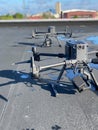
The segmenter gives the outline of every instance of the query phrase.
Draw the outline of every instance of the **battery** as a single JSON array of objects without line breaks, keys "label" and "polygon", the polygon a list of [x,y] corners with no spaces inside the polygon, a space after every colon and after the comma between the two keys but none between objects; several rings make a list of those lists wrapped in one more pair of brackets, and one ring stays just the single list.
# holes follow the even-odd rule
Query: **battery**
[{"label": "battery", "polygon": [[73,83],[77,88],[79,91],[79,92],[83,91],[83,89],[87,86],[85,82],[81,76],[77,76],[75,77],[74,77],[72,81],[73,81]]}]

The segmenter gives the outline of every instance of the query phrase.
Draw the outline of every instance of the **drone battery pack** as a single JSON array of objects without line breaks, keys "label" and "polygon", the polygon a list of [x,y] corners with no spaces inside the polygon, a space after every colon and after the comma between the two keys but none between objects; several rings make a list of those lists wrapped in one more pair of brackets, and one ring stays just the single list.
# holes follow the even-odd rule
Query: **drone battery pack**
[{"label": "drone battery pack", "polygon": [[91,62],[95,64],[98,64],[98,58],[94,59],[93,58]]},{"label": "drone battery pack", "polygon": [[73,78],[73,83],[77,88],[79,92],[83,91],[83,87],[84,88],[87,86],[85,82],[82,78],[83,77],[77,76]]}]

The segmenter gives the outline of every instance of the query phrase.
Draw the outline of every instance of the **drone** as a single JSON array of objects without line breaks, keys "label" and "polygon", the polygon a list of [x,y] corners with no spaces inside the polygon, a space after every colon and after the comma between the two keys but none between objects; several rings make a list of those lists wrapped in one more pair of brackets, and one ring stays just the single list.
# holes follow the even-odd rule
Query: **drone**
[{"label": "drone", "polygon": [[69,26],[66,26],[65,30],[64,31],[56,32],[55,26],[49,26],[47,32],[40,32],[42,31],[38,32],[36,29],[32,31],[32,38],[36,38],[38,36],[44,36],[45,39],[42,45],[41,46],[41,47],[45,46],[43,47],[49,47],[53,44],[52,43],[51,37],[57,38],[56,39],[59,45],[60,48],[61,46],[61,44],[59,40],[58,39],[58,35],[64,35],[66,39],[67,38],[73,37],[72,36],[72,30],[70,30]]},{"label": "drone", "polygon": [[[62,66],[62,67],[58,76],[56,80],[54,81],[50,81],[50,80],[47,82],[49,86],[51,86],[52,89],[56,97],[57,92],[56,88],[57,84],[58,86],[60,85],[60,81],[62,76],[65,70],[67,73],[67,69],[71,69],[74,75],[74,76],[71,80],[74,85],[75,85],[79,92],[80,92],[86,89],[90,89],[93,84],[95,87],[95,89],[98,89],[98,73],[96,69],[90,67],[90,63],[97,64],[98,64],[98,51],[94,51],[90,52],[89,49],[88,43],[86,41],[76,40],[67,40],[65,46],[65,52],[63,53],[54,54],[50,53],[41,53],[37,52],[37,49],[34,45],[32,48],[32,52],[33,54],[31,58],[31,62],[32,74],[33,78],[37,79],[41,81],[43,79],[40,79],[41,71],[44,70],[48,69],[52,67]],[[64,59],[64,61],[57,63],[44,66],[40,66],[35,64],[35,60],[36,62],[40,62],[41,60],[41,56],[46,56],[62,58]],[[90,57],[91,54],[95,55],[94,56],[94,58]]]}]

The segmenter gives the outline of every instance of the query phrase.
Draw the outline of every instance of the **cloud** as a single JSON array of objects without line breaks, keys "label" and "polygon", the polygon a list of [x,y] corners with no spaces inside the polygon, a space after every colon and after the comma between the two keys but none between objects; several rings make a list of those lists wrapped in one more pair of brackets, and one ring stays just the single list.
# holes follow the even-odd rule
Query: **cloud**
[{"label": "cloud", "polygon": [[79,9],[97,9],[98,7],[97,6],[97,2],[98,4],[97,0],[62,0],[62,4],[63,2],[62,7],[63,10],[72,9],[78,8]]}]

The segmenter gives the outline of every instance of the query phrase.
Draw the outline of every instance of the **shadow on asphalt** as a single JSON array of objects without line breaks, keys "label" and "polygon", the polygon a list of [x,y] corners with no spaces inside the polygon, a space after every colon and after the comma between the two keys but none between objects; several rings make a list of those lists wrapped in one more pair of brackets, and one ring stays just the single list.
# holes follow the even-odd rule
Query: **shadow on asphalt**
[{"label": "shadow on asphalt", "polygon": [[[60,126],[56,125],[54,126],[53,127],[52,125],[51,130],[60,130],[62,128]],[[21,130],[34,130],[36,129],[31,129],[28,128],[24,129]]]},{"label": "shadow on asphalt", "polygon": [[30,43],[24,42],[19,42],[18,45],[22,45],[31,46],[36,45],[34,43]]},{"label": "shadow on asphalt", "polygon": [[0,99],[4,100],[4,101],[8,102],[8,99],[4,97],[4,96],[0,94]]},{"label": "shadow on asphalt", "polygon": [[[54,126],[53,127],[52,125],[51,130],[60,130],[62,128],[60,126],[56,125]],[[24,130],[36,130],[33,128],[31,129],[27,128],[25,129],[21,129]]]},{"label": "shadow on asphalt", "polygon": [[[21,71],[7,70],[1,70],[0,73],[0,77],[2,78],[6,78],[6,80],[7,82],[0,83],[0,87],[6,87],[7,85],[16,84],[20,82],[24,83],[27,87],[33,87],[33,85],[37,85],[43,89],[47,91],[50,91],[52,97],[53,95],[53,93],[51,88],[47,82],[40,82],[40,80],[34,79],[33,78],[31,75],[31,73],[26,73]],[[75,87],[74,89],[73,85],[68,82],[63,82],[61,86],[56,86],[56,88],[58,92],[58,93],[65,94],[75,94],[76,92]],[[0,98],[6,101],[8,100],[4,97],[2,96],[1,96]]]},{"label": "shadow on asphalt", "polygon": [[[76,90],[74,86],[69,82],[60,82],[60,85],[55,85],[55,89],[56,89],[58,94],[75,94],[76,92]],[[51,86],[50,85],[51,80],[49,79],[34,79],[33,81],[33,85],[37,85],[41,87],[43,89],[47,91],[50,91],[51,95],[51,96],[55,97],[55,94]],[[55,83],[54,80],[53,82]]]},{"label": "shadow on asphalt", "polygon": [[62,128],[60,126],[56,125],[51,127],[52,129],[53,130],[60,130]]},{"label": "shadow on asphalt", "polygon": [[21,46],[22,48],[23,44],[25,46],[31,46],[42,47],[43,43],[44,42],[36,43],[37,44],[33,43],[21,42],[18,43],[18,44],[11,46],[14,47],[20,47]]},{"label": "shadow on asphalt", "polygon": [[[29,46],[33,46],[42,47],[43,45],[44,39],[42,42],[36,43],[29,43],[25,42],[27,43],[23,42],[19,42],[18,45],[15,46],[22,45]],[[15,47],[14,45],[13,47]]]},{"label": "shadow on asphalt", "polygon": [[15,84],[21,82],[26,83],[30,82],[29,83],[31,82],[30,78],[30,74],[20,71],[8,70],[1,70],[0,73],[0,77],[5,78],[8,80],[8,81],[4,83],[0,83],[0,87],[2,87],[8,85]]},{"label": "shadow on asphalt", "polygon": [[[6,87],[8,85],[15,84],[21,82],[22,82],[28,86],[29,87],[33,86],[32,85],[32,83],[29,77],[30,77],[29,74],[23,72],[10,70],[1,70],[0,73],[0,77],[5,79],[7,80],[4,80],[8,82],[2,82],[4,83],[0,82],[0,87]],[[7,98],[0,94],[0,99],[4,100],[4,101],[8,102],[8,99]]]},{"label": "shadow on asphalt", "polygon": [[12,45],[12,47],[16,47],[24,45],[27,46],[34,46],[36,44],[32,43],[28,43],[26,42],[27,43],[23,42],[19,42],[18,44],[14,45]]},{"label": "shadow on asphalt", "polygon": [[31,129],[28,128],[24,129],[21,130],[34,130],[36,129]]}]

